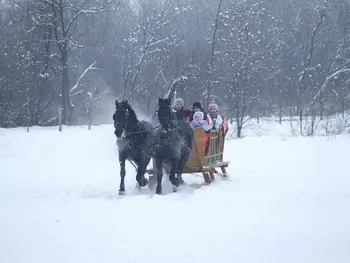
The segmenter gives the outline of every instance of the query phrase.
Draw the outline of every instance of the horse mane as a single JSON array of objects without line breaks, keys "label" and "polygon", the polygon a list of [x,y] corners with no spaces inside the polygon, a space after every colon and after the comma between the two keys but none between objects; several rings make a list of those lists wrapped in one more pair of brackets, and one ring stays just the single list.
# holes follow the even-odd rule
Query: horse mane
[{"label": "horse mane", "polygon": [[139,121],[134,110],[132,108],[128,103],[127,100],[126,102],[128,106],[127,110],[128,109],[129,116],[135,120],[137,124]]},{"label": "horse mane", "polygon": [[139,146],[144,147],[146,144],[148,148],[152,146],[151,141],[144,141],[145,139],[149,137],[151,132],[152,128],[151,124],[145,121],[139,121],[134,110],[132,108],[128,103],[126,100],[125,104],[126,103],[128,111],[129,117],[130,118],[135,122],[133,126],[133,128],[135,128],[140,131],[145,131],[143,132],[137,133],[133,135],[136,141],[141,140],[141,141],[139,144]]},{"label": "horse mane", "polygon": [[165,99],[159,98],[158,101],[158,106],[161,107],[163,106],[164,107],[166,106],[171,107],[171,98],[163,98]]},{"label": "horse mane", "polygon": [[127,110],[130,117],[137,123],[139,122],[139,121],[134,110],[133,110],[131,106],[128,102],[128,100],[124,100],[120,102],[119,103],[116,99],[115,103],[117,111],[119,109]]}]

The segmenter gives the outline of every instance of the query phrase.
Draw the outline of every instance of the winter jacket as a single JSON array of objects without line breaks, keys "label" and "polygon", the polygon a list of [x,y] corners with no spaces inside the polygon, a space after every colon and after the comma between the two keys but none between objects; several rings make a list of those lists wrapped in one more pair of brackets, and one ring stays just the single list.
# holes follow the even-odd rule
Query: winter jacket
[{"label": "winter jacket", "polygon": [[[203,112],[204,117],[203,120],[207,121],[208,126],[207,124],[205,127],[203,127],[207,132],[211,129],[213,128],[213,124],[210,115],[205,112]],[[193,118],[193,116],[195,112],[192,112],[188,119],[188,123],[190,123],[194,121]]]},{"label": "winter jacket", "polygon": [[213,127],[211,127],[217,130],[219,129],[219,127],[223,122],[222,117],[219,115],[218,114],[216,118],[212,118],[211,116]]},{"label": "winter jacket", "polygon": [[195,121],[197,120],[193,120],[190,124],[191,127],[194,128],[204,128],[206,131],[207,125],[208,127],[208,123],[207,121],[202,119],[203,120]]},{"label": "winter jacket", "polygon": [[176,121],[177,120],[182,120],[186,121],[186,119],[187,119],[185,115],[183,107],[181,110],[177,110],[177,109],[175,106],[173,109]]}]

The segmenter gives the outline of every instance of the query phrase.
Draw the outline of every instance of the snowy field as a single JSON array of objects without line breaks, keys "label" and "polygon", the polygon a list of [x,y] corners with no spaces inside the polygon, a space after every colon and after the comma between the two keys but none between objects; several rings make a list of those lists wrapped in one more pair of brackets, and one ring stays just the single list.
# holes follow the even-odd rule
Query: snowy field
[{"label": "snowy field", "polygon": [[90,131],[85,127],[65,127],[63,133],[58,133],[57,128],[32,128],[29,134],[22,128],[0,130],[0,263],[87,263],[150,262],[154,263],[177,262],[194,262],[247,263],[253,262],[280,263],[350,263],[350,134],[327,137],[289,137],[279,132],[268,136],[249,136],[239,140],[227,140],[224,159],[231,162],[228,171],[232,180],[219,180],[208,186],[201,186],[203,179],[198,175],[187,175],[183,178],[188,184],[177,193],[172,193],[169,181],[163,179],[164,195],[158,196],[147,188],[140,190],[135,189],[135,172],[131,165],[127,163],[126,196],[118,196],[119,168],[113,125],[97,126]]}]

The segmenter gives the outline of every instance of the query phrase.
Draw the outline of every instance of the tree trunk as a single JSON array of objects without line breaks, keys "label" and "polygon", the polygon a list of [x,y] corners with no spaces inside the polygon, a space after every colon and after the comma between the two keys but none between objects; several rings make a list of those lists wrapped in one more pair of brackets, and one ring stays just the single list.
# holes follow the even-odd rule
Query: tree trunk
[{"label": "tree trunk", "polygon": [[280,96],[279,101],[279,124],[281,124],[282,120],[282,100]]},{"label": "tree trunk", "polygon": [[243,125],[237,124],[237,137],[240,138],[241,138],[242,126]]},{"label": "tree trunk", "polygon": [[[222,1],[224,0],[219,0],[217,11],[214,22],[214,28],[211,41],[211,54],[209,64],[209,78],[207,90],[207,95],[206,108],[208,108],[211,101],[210,98],[212,91],[213,72],[214,70],[214,61],[216,42],[216,35],[218,30],[219,24],[219,16],[220,16]],[[205,105],[202,106],[205,107]]]},{"label": "tree trunk", "polygon": [[257,113],[257,122],[258,124],[260,120],[259,116],[260,118],[260,109],[259,104],[260,106],[259,101],[260,100],[259,96],[260,98],[259,94],[259,90],[257,90],[257,111],[256,109]]},{"label": "tree trunk", "polygon": [[71,117],[70,109],[69,96],[69,80],[68,51],[68,44],[64,42],[63,46],[62,57],[62,64],[63,68],[62,77],[62,86],[61,90],[62,102],[62,108],[63,112],[62,117],[62,123],[68,125],[70,125]]},{"label": "tree trunk", "polygon": [[303,135],[303,111],[301,106],[300,105],[299,111],[299,115],[300,129],[300,134]]},{"label": "tree trunk", "polygon": [[324,110],[324,98],[323,91],[321,91],[320,96],[320,120],[323,120]]},{"label": "tree trunk", "polygon": [[313,108],[311,111],[311,130],[310,135],[313,136],[314,134],[315,125],[315,121],[316,117],[315,116],[315,112]]},{"label": "tree trunk", "polygon": [[89,130],[91,130],[92,121],[92,117],[91,110],[93,101],[92,96],[92,95],[93,94],[89,93],[88,103],[87,112],[88,129]]},{"label": "tree trunk", "polygon": [[303,95],[300,90],[300,93],[297,95],[299,96],[298,101],[298,106],[299,122],[300,134],[303,135],[303,99],[302,97]]},{"label": "tree trunk", "polygon": [[29,134],[30,119],[30,99],[29,88],[27,88],[27,131]]},{"label": "tree trunk", "polygon": [[58,110],[59,124],[59,131],[62,132],[62,109],[63,105],[62,107],[63,104],[62,95],[60,95],[60,101]]}]

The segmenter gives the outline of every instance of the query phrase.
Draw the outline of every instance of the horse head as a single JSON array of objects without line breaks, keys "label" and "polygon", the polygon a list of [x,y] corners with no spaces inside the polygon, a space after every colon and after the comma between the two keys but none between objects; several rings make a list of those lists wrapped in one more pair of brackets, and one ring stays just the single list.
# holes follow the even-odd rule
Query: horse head
[{"label": "horse head", "polygon": [[127,125],[128,115],[128,110],[130,107],[127,100],[125,101],[117,102],[119,101],[115,100],[116,111],[115,112],[113,115],[114,126],[115,130],[114,132],[117,137],[121,137]]},{"label": "horse head", "polygon": [[172,116],[172,112],[171,103],[170,99],[165,99],[159,98],[158,101],[158,108],[159,106],[158,113],[158,118],[163,130],[165,130],[167,131],[171,123],[173,118]]}]

